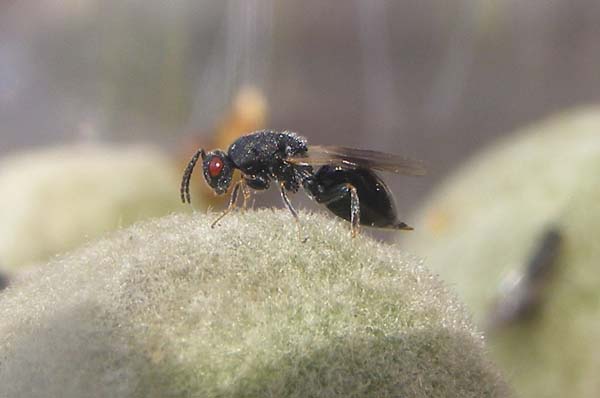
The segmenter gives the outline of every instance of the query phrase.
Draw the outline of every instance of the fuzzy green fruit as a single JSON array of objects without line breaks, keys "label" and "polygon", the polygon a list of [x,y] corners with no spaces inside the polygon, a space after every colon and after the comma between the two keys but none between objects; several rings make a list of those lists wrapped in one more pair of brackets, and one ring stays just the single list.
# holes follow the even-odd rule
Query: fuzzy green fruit
[{"label": "fuzzy green fruit", "polygon": [[423,206],[419,213],[416,231],[403,242],[404,246],[425,258],[428,265],[455,289],[475,314],[477,320],[483,325],[491,314],[501,286],[508,276],[522,274],[548,228],[554,228],[562,239],[553,269],[542,284],[543,294],[531,317],[517,321],[496,331],[490,338],[493,353],[507,375],[513,379],[517,392],[524,397],[600,397],[600,383],[596,380],[600,367],[597,337],[600,331],[600,273],[598,269],[600,252],[600,109],[589,109],[558,116],[524,130],[478,156],[446,181]]},{"label": "fuzzy green fruit", "polygon": [[86,145],[75,145],[15,154],[0,160],[0,249],[0,267],[13,268],[45,260],[53,255],[72,249],[87,241],[122,226],[127,226],[138,220],[184,210],[178,198],[178,189],[181,170],[176,169],[169,158],[156,149],[141,146],[119,148],[92,144]]},{"label": "fuzzy green fruit", "polygon": [[483,357],[482,338],[473,330],[460,304],[416,261],[390,246],[362,237],[351,240],[347,224],[325,216],[301,213],[301,234],[309,239],[304,243],[298,236],[296,225],[288,212],[263,210],[230,215],[212,230],[209,225],[215,215],[176,215],[136,225],[44,266],[0,293],[0,386],[8,397],[173,397],[506,397],[506,388]]}]

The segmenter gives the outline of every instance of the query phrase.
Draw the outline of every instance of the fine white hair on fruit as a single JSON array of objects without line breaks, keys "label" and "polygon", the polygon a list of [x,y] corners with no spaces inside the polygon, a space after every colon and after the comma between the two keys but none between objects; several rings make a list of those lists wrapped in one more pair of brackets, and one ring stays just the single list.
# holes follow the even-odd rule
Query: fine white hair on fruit
[{"label": "fine white hair on fruit", "polygon": [[232,214],[213,229],[210,224],[216,214],[175,215],[138,224],[52,262],[0,294],[0,385],[9,396],[52,397],[110,396],[115,397],[162,397],[169,396],[236,397],[259,396],[288,397],[404,396],[411,397],[505,397],[506,388],[485,358],[480,335],[473,329],[461,305],[418,260],[392,247],[362,236],[351,240],[345,222],[318,214],[302,213],[300,231],[307,240],[299,239],[297,227],[286,211],[252,210]]}]

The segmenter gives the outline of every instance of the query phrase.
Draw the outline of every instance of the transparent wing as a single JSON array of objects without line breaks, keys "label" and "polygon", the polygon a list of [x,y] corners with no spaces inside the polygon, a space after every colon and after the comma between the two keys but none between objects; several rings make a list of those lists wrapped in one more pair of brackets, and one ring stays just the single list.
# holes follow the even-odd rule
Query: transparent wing
[{"label": "transparent wing", "polygon": [[396,155],[377,151],[356,149],[336,146],[310,146],[307,152],[300,156],[291,157],[286,159],[287,162],[300,165],[310,165],[315,166],[330,165],[351,168],[366,168],[406,175],[420,176],[426,174],[426,169],[422,162]]}]

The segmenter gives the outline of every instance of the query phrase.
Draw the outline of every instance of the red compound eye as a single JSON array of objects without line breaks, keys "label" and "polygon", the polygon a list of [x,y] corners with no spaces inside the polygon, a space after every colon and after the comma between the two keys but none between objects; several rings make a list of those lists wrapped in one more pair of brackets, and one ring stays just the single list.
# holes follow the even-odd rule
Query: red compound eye
[{"label": "red compound eye", "polygon": [[208,167],[209,174],[211,177],[215,177],[219,176],[223,168],[224,164],[221,158],[217,156],[214,156],[210,161]]}]

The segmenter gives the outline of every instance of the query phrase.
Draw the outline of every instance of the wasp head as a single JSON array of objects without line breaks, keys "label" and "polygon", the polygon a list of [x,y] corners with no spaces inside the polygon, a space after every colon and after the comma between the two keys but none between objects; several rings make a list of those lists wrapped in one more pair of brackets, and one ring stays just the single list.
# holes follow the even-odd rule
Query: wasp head
[{"label": "wasp head", "polygon": [[215,150],[203,156],[203,171],[206,181],[215,192],[220,195],[225,193],[231,183],[234,169],[234,165],[229,158],[226,153],[220,150]]}]

